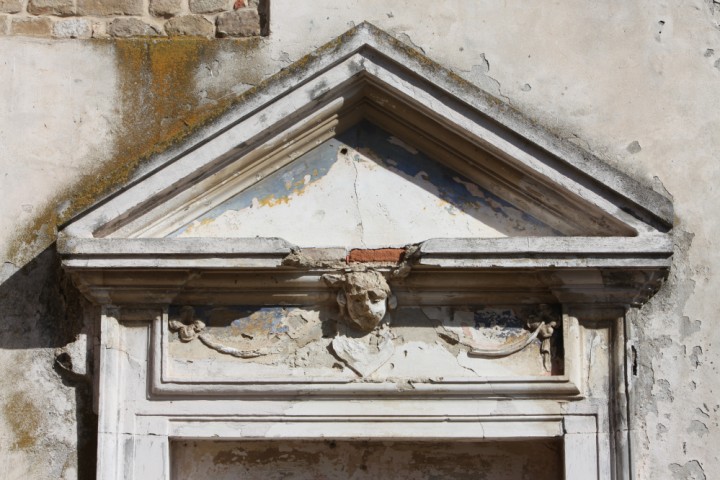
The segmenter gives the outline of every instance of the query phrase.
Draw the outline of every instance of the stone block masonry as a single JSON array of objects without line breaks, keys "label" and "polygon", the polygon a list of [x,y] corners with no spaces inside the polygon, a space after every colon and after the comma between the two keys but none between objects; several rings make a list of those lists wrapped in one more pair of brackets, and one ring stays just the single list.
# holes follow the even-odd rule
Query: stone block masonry
[{"label": "stone block masonry", "polygon": [[229,37],[251,37],[268,34],[268,24],[269,0],[27,0],[0,0],[0,36],[11,35],[67,39],[149,37],[171,36]]}]

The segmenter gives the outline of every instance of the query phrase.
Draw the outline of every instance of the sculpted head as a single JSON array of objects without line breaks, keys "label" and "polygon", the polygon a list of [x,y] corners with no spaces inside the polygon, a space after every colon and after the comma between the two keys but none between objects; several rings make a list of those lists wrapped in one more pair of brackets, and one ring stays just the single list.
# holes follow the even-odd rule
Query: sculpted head
[{"label": "sculpted head", "polygon": [[337,301],[341,312],[351,325],[362,331],[370,332],[383,320],[388,308],[393,309],[396,305],[396,299],[392,294],[389,286],[382,274],[373,270],[365,270],[363,271],[353,271],[342,274],[327,274],[322,277],[331,287],[338,288]]}]

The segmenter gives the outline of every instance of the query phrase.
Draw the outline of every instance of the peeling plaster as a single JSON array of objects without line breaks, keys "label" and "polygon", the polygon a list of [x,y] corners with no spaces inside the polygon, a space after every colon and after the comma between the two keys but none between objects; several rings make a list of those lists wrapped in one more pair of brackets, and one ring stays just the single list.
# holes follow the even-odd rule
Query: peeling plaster
[{"label": "peeling plaster", "polygon": [[397,38],[404,43],[414,48],[424,54],[426,54],[425,50],[420,46],[412,41],[412,40],[408,34],[403,32],[404,33],[400,33],[395,37]]},{"label": "peeling plaster", "polygon": [[[490,63],[487,59],[485,53],[480,53],[477,58],[480,63],[474,65],[468,70],[464,70],[462,76],[472,83],[479,86],[495,96],[503,99],[504,101],[508,102],[511,100],[501,92],[501,85],[499,81],[489,75],[490,69]],[[529,88],[523,91],[528,91],[532,88]]]},{"label": "peeling plaster", "polygon": [[[278,237],[300,246],[379,248],[389,246],[400,246],[429,239],[450,237],[555,236],[557,232],[537,219],[463,176],[436,162],[417,150],[367,122],[363,122],[334,139],[329,140],[224,202],[172,233],[171,237],[233,237],[256,236]],[[430,217],[423,213],[440,209],[443,214]]]},{"label": "peeling plaster", "polygon": [[669,465],[670,471],[674,480],[707,480],[707,477],[701,464],[696,460],[691,460],[682,465],[675,463]]}]

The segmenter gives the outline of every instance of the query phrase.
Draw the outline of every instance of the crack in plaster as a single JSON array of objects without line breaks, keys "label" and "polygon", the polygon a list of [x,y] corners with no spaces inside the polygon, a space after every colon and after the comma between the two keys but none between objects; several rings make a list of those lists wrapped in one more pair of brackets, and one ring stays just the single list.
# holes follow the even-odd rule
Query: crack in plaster
[{"label": "crack in plaster", "polygon": [[357,227],[359,231],[359,235],[360,241],[362,247],[366,247],[364,236],[364,227],[362,215],[362,211],[360,207],[358,188],[359,173],[356,162],[359,160],[356,158],[351,158],[351,162],[355,173],[355,176],[353,182],[353,186],[355,197],[355,207],[356,207],[359,220]]},{"label": "crack in plaster", "polygon": [[133,364],[140,367],[144,364],[145,360],[140,360],[135,357],[129,352],[120,348],[107,345],[102,346],[107,350],[111,350],[120,353],[124,354],[128,363]]},{"label": "crack in plaster", "polygon": [[594,360],[594,350],[596,346],[596,340],[600,340],[596,333],[593,331],[588,331],[588,333],[591,338],[590,345],[588,353],[588,368],[586,368],[586,380],[585,382],[586,388],[589,388],[591,384],[591,375],[592,369],[590,368],[593,364]]},{"label": "crack in plaster", "polygon": [[476,377],[480,378],[483,376],[478,373],[478,372],[471,368],[461,364],[459,360],[459,356],[457,357],[455,357],[455,359],[459,366],[464,369],[470,372],[476,376]]}]

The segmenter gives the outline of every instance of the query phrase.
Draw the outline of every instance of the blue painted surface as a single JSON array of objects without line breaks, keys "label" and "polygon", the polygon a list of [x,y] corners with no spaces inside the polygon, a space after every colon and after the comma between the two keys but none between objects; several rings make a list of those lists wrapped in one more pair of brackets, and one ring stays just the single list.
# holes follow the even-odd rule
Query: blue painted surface
[{"label": "blue painted surface", "polygon": [[493,328],[501,328],[495,335],[499,338],[506,338],[517,335],[519,331],[524,331],[525,323],[522,319],[517,316],[513,310],[504,310],[500,311],[488,309],[486,310],[478,310],[474,312],[474,330]]},{"label": "blue painted surface", "polygon": [[[421,152],[413,152],[392,142],[393,138],[390,134],[365,120],[335,138],[325,142],[296,160],[275,172],[171,234],[170,238],[180,235],[195,221],[202,223],[211,222],[228,210],[239,211],[254,206],[270,206],[291,201],[292,194],[299,194],[309,185],[321,180],[338,160],[338,151],[345,147],[365,153],[365,162],[369,157],[380,166],[425,189],[447,202],[446,208],[451,215],[455,209],[468,213],[484,223],[509,236],[520,235],[531,226],[535,234],[556,235],[560,234],[529,214],[521,211],[508,202],[479,186],[466,177],[433,160]],[[335,187],[352,189],[353,185],[335,185]],[[473,185],[476,189],[477,194],[473,194],[467,185]],[[387,198],[391,200],[395,192],[387,191]]]},{"label": "blue painted surface", "polygon": [[[296,160],[264,178],[255,184],[214,208],[198,218],[200,222],[215,219],[227,210],[241,210],[251,207],[255,200],[261,205],[271,205],[276,203],[289,201],[290,195],[300,192],[309,185],[316,182],[325,176],[337,159],[337,151],[342,145],[338,140],[332,139],[325,142]],[[169,237],[176,237],[180,235],[191,225],[187,224],[171,234]],[[310,177],[309,182],[305,181],[306,176]]]},{"label": "blue painted surface", "polygon": [[[433,160],[421,152],[413,153],[399,145],[387,141],[393,136],[367,121],[363,121],[337,138],[356,149],[368,149],[375,153],[374,159],[389,170],[404,174],[408,177],[415,178],[419,175],[436,188],[441,198],[456,208],[463,211],[486,208],[509,220],[509,216],[506,209],[513,209],[520,213],[523,222],[551,230],[548,226],[534,217],[517,209],[513,205],[476,184],[466,177]],[[482,196],[474,195],[465,184],[473,184],[481,192]]]},{"label": "blue painted surface", "polygon": [[524,322],[511,310],[504,310],[500,311],[494,310],[479,310],[474,312],[474,328],[477,329],[494,327],[500,325],[513,328],[524,328]]},{"label": "blue painted surface", "polygon": [[289,332],[289,326],[283,323],[290,309],[283,307],[262,307],[248,306],[226,307],[204,306],[193,306],[193,319],[183,315],[183,307],[172,304],[169,308],[169,319],[179,319],[187,323],[195,319],[203,321],[208,328],[228,329],[227,335],[236,336],[242,333],[251,333],[257,335],[264,334],[268,336],[282,334]]},{"label": "blue painted surface", "polygon": [[479,306],[477,307],[456,308],[448,318],[449,322],[444,325],[450,328],[459,328],[465,331],[464,335],[475,340],[482,339],[495,341],[501,344],[513,340],[519,336],[527,336],[526,320],[530,311],[523,307],[498,306],[488,307]]}]

